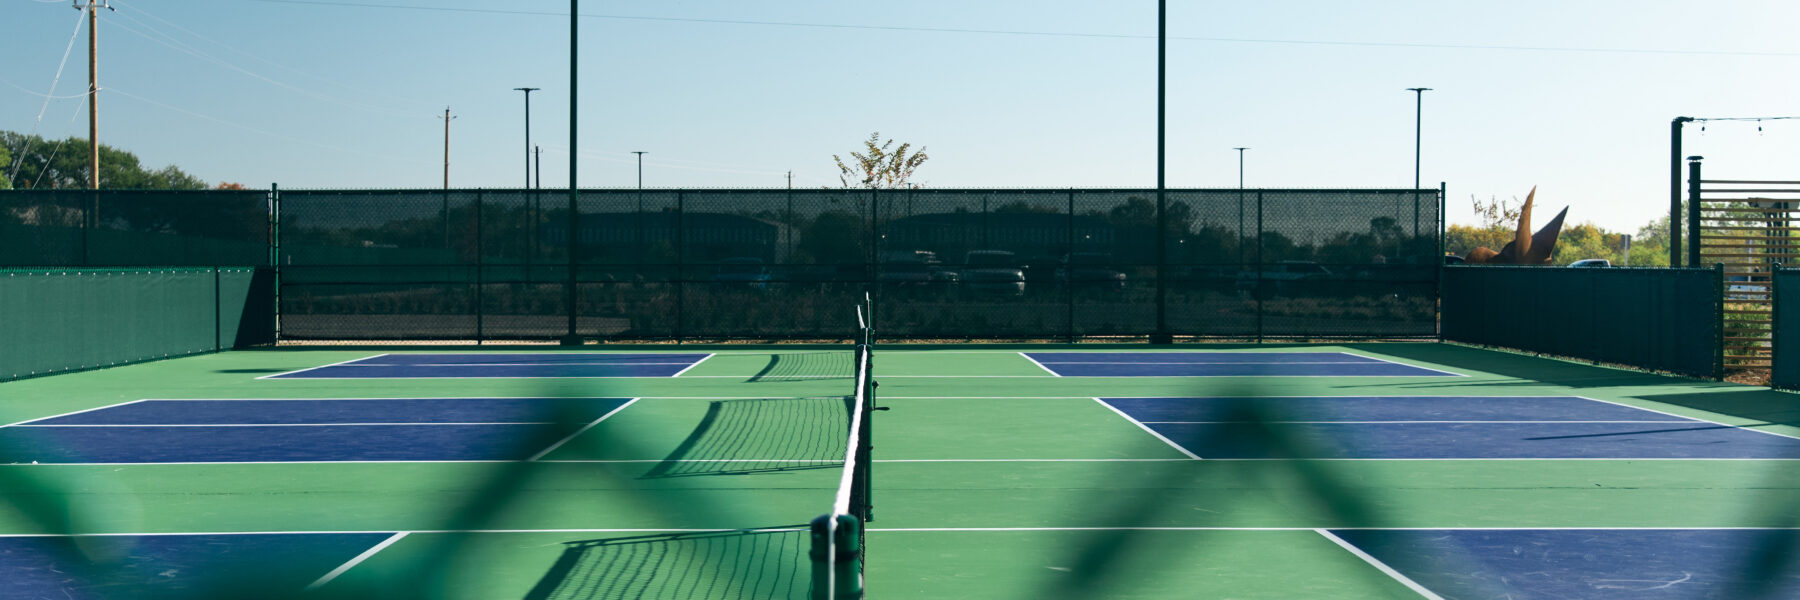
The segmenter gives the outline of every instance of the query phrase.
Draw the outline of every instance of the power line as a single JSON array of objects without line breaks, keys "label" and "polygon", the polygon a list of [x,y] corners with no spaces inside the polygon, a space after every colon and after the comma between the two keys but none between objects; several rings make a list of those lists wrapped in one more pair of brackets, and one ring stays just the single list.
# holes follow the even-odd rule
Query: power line
[{"label": "power line", "polygon": [[[1489,44],[1460,44],[1257,38],[1201,37],[1169,36],[1169,40],[1232,43],[1433,49],[1490,50],[1540,52],[1722,56],[1800,57],[1800,52],[1721,51],[1641,48],[1568,47]],[[892,31],[1107,39],[1156,39],[1155,35],[1040,31],[938,27],[896,26],[670,17],[657,17],[601,14],[582,14],[586,18],[664,22],[770,26],[830,29]],[[464,13],[566,17],[567,13],[536,11],[419,6],[319,0],[253,0],[266,3]]]}]

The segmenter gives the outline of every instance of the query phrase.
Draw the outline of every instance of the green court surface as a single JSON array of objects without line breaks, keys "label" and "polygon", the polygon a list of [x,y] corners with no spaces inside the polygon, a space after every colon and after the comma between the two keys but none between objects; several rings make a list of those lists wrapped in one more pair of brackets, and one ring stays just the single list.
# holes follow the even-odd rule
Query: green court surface
[{"label": "green court surface", "polygon": [[[1349,538],[1358,531],[1793,531],[1800,523],[1800,481],[1785,442],[1800,435],[1800,405],[1792,394],[1726,383],[1664,376],[1445,344],[1384,344],[1143,347],[880,346],[874,357],[882,412],[874,413],[873,521],[867,524],[866,587],[874,598],[1316,598],[1502,597],[1448,593],[1416,561]],[[541,456],[499,459],[293,460],[236,454],[202,437],[179,437],[219,460],[21,461],[37,438],[0,437],[0,540],[46,540],[56,561],[79,563],[68,576],[174,596],[250,588],[265,596],[505,598],[806,598],[810,571],[806,523],[829,510],[841,476],[841,397],[853,392],[851,351],[828,346],[586,347],[581,352],[713,353],[675,377],[296,379],[262,377],[390,353],[546,353],[556,349],[505,346],[449,350],[306,348],[232,352],[0,383],[0,430],[21,431],[20,423],[150,399],[619,398],[623,407],[578,429],[555,429]],[[1294,397],[1444,397],[1457,406],[1482,405],[1482,398],[1557,397],[1647,409],[1633,432],[1717,430],[1778,444],[1747,457],[1716,453],[1734,440],[1701,443],[1701,456],[1534,457],[1499,454],[1457,458],[1412,457],[1403,441],[1384,457],[1311,457],[1264,408]],[[1436,370],[1459,376],[1057,376],[1022,352],[1338,353]],[[1239,397],[1269,456],[1199,457],[1106,399]],[[257,556],[238,557],[266,570],[186,558],[138,583],[135,567],[164,561],[139,541],[158,534],[305,534],[336,541],[311,561]],[[1596,560],[1603,571],[1643,560],[1628,551]],[[1446,447],[1477,447],[1480,433],[1461,432]],[[1796,576],[1775,559],[1774,589]],[[1602,585],[1590,597],[1637,597]],[[1608,435],[1549,433],[1530,440]]]}]

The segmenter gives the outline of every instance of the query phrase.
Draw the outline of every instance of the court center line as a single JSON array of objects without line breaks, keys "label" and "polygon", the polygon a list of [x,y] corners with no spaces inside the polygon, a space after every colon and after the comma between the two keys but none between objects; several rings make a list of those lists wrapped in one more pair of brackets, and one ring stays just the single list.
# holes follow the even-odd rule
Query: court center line
[{"label": "court center line", "polygon": [[388,538],[339,566],[305,587],[303,591],[308,592],[314,591],[328,584],[342,574],[405,537],[410,533],[402,531],[394,534]]},{"label": "court center line", "polygon": [[299,373],[357,362],[391,355],[393,353],[381,353],[347,360],[334,363],[281,373],[272,374],[254,378],[256,380],[262,380],[281,377],[287,375]]},{"label": "court center line", "polygon": [[1043,363],[1032,357],[1027,352],[1017,352],[1018,355],[1023,357],[1055,377],[1062,377],[1062,375],[1044,365]]},{"label": "court center line", "polygon": [[1168,445],[1194,460],[1200,460],[1203,458],[1176,443],[1114,406],[1095,396],[1093,400]]},{"label": "court center line", "polygon": [[549,447],[528,458],[526,462],[536,461],[555,450],[626,408],[637,402],[641,398],[633,398],[628,401],[564,438],[553,444]]},{"label": "court center line", "polygon": [[716,355],[717,354],[710,353],[694,362],[669,377],[680,377],[690,370]]},{"label": "court center line", "polygon": [[1421,596],[1430,600],[1444,600],[1443,598],[1376,558],[1325,529],[1313,529],[1319,534],[1405,586]]}]

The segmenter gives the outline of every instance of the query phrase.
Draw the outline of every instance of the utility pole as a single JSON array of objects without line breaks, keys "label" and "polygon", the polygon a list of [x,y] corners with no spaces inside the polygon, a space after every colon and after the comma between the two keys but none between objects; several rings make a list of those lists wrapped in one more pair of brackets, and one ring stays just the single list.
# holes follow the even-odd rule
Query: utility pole
[{"label": "utility pole", "polygon": [[457,117],[451,116],[451,110],[447,105],[444,115],[440,118],[444,119],[444,152],[443,175],[443,189],[449,190],[449,151],[450,129],[450,121]]},{"label": "utility pole", "polygon": [[88,13],[89,43],[89,87],[88,91],[89,125],[89,175],[88,188],[97,190],[99,182],[99,147],[97,131],[98,122],[97,93],[99,89],[97,81],[97,8],[104,8],[115,11],[105,0],[89,0],[85,5],[77,4],[72,5],[78,10],[84,10]]},{"label": "utility pole", "polygon": [[541,155],[542,151],[541,147],[534,146],[535,166],[535,183],[531,186],[535,189],[541,189]]},{"label": "utility pole", "polygon": [[526,162],[526,180],[525,185],[527,188],[531,187],[531,167],[533,146],[531,142],[530,129],[530,104],[529,100],[531,92],[539,90],[541,88],[525,87],[514,88],[514,90],[524,92],[525,112],[525,134]]}]

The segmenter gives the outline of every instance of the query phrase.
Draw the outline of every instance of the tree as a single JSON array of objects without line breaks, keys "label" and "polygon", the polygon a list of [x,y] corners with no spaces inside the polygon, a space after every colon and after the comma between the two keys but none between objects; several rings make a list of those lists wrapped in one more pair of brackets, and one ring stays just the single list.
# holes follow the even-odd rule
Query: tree
[{"label": "tree", "polygon": [[878,132],[874,132],[863,142],[865,153],[851,152],[855,165],[848,164],[839,156],[834,154],[832,158],[840,171],[840,182],[844,188],[889,189],[916,189],[921,186],[910,181],[914,171],[929,158],[923,146],[916,152],[911,152],[910,143],[901,143],[898,148],[893,148],[894,140],[880,141]]},{"label": "tree", "polygon": [[11,159],[10,153],[6,147],[0,145],[0,189],[10,189],[11,185],[8,176]]},{"label": "tree", "polygon": [[[0,131],[0,146],[8,150],[17,164],[7,169],[8,174],[17,169],[17,176],[10,179],[18,182],[17,187],[27,189],[83,188],[87,186],[89,165],[85,150],[87,143],[85,139],[73,137],[58,141],[46,140],[39,136]],[[154,170],[144,168],[134,154],[103,144],[100,148],[100,188],[112,189],[206,189],[206,183],[172,165]]]}]

